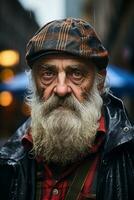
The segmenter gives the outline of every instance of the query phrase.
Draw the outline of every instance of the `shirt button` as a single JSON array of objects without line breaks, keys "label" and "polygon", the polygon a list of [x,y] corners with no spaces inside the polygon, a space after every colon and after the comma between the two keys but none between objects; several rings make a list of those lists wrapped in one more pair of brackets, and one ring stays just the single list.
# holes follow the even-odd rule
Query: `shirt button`
[{"label": "shirt button", "polygon": [[52,192],[53,195],[58,195],[59,192],[58,189],[54,188]]}]

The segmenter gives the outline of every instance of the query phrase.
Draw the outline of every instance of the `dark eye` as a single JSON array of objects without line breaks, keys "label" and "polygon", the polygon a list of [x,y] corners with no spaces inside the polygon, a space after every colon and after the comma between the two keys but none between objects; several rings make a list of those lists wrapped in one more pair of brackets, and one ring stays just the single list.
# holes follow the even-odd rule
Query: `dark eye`
[{"label": "dark eye", "polygon": [[77,79],[81,79],[83,77],[82,73],[78,70],[76,70],[72,72],[72,78]]},{"label": "dark eye", "polygon": [[41,69],[39,75],[39,77],[42,83],[45,84],[50,84],[54,79],[56,75],[56,72],[52,70],[48,69]]},{"label": "dark eye", "polygon": [[78,69],[74,69],[70,70],[69,74],[68,72],[70,80],[75,84],[80,84],[84,77],[84,75],[82,71]]},{"label": "dark eye", "polygon": [[53,78],[53,77],[55,74],[53,71],[47,70],[42,73],[42,77],[45,79],[49,79]]}]

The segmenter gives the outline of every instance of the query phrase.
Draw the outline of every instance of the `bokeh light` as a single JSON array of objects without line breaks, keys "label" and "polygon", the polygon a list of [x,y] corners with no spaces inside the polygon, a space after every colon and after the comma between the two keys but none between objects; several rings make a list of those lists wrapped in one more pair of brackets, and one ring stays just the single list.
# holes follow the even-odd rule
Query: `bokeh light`
[{"label": "bokeh light", "polygon": [[14,77],[14,73],[13,70],[9,69],[3,69],[1,73],[1,81],[6,83],[6,82],[10,80]]},{"label": "bokeh light", "polygon": [[5,51],[1,51],[0,54],[0,65],[4,67],[12,67],[19,63],[19,61],[20,57],[18,52],[14,50],[3,50]]},{"label": "bokeh light", "polygon": [[10,105],[11,104],[13,100],[13,96],[11,92],[5,91],[4,91],[0,93],[0,105],[5,107]]}]

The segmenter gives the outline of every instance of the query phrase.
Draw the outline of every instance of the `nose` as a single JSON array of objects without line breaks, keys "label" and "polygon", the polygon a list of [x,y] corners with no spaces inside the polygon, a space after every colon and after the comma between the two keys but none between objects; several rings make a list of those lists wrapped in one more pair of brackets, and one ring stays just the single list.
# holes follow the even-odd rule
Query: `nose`
[{"label": "nose", "polygon": [[66,74],[63,72],[59,73],[59,74],[57,78],[57,82],[56,85],[54,89],[55,94],[57,94],[57,95],[62,97],[67,95],[67,94],[71,93],[71,89],[68,85],[66,79]]}]

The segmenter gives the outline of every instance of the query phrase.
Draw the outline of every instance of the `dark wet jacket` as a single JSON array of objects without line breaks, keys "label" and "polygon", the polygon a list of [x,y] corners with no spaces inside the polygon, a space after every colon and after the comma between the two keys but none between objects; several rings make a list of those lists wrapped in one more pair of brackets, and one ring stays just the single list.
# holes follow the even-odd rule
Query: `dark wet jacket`
[{"label": "dark wet jacket", "polygon": [[[131,124],[127,117],[126,112],[122,103],[120,100],[111,95],[107,95],[104,99],[103,113],[105,117],[106,125],[107,132],[103,149],[101,157],[101,162],[98,173],[97,190],[96,194],[97,196],[97,200],[130,200],[134,199],[134,128]],[[35,163],[34,159],[30,159],[27,152],[21,143],[21,138],[27,131],[30,126],[30,118],[23,126],[19,128],[9,141],[0,149],[0,199],[5,200],[34,200],[35,196]]]}]

